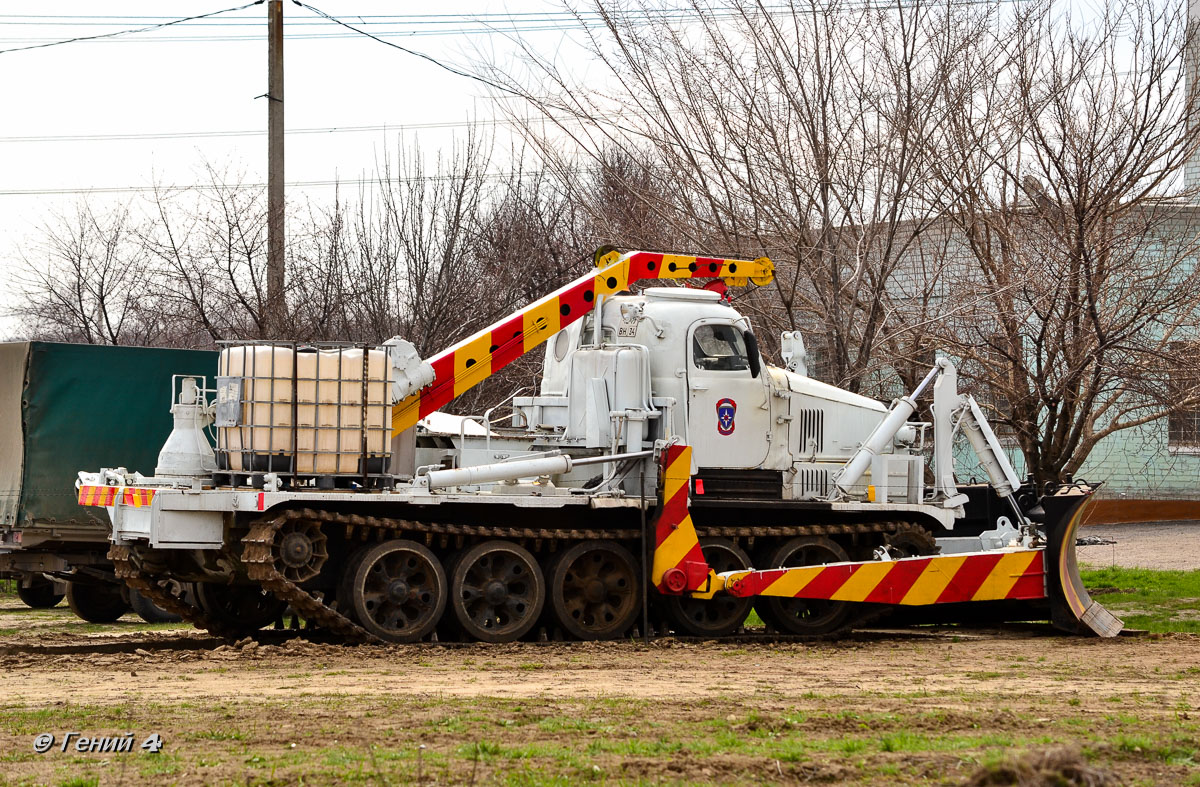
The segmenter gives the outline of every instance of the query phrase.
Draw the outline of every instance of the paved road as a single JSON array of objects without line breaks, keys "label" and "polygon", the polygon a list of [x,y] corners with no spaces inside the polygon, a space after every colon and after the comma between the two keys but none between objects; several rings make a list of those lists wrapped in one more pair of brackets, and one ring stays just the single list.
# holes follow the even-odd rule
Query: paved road
[{"label": "paved road", "polygon": [[1117,566],[1135,568],[1190,570],[1200,570],[1200,522],[1170,522],[1103,525],[1090,525],[1080,528],[1077,534],[1081,537],[1098,537],[1117,542],[1111,545],[1077,547],[1079,561],[1094,567]]}]

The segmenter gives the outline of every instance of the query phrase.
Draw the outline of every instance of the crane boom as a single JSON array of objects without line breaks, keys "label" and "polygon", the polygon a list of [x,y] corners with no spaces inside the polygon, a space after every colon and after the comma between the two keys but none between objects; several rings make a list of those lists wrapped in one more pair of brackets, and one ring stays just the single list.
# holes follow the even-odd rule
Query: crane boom
[{"label": "crane boom", "polygon": [[636,282],[651,279],[720,278],[732,286],[745,286],[750,280],[759,285],[769,284],[773,277],[773,264],[766,257],[748,260],[705,257],[638,251],[623,254],[613,251],[598,258],[596,269],[428,359],[434,371],[434,379],[431,384],[395,404],[392,411],[392,435],[402,432],[541,344],[563,328],[580,319],[594,308],[598,298],[623,291]]}]

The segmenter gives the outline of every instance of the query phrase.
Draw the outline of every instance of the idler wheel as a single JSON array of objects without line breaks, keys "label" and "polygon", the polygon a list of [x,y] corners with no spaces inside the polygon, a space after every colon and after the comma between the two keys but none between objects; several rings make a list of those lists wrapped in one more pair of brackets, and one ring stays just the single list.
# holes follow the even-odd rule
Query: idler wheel
[{"label": "idler wheel", "polygon": [[382,639],[394,642],[413,642],[422,639],[434,629],[447,604],[447,579],[439,560],[428,548],[414,541],[399,539],[376,544],[361,557],[348,584],[355,617],[364,628]]},{"label": "idler wheel", "polygon": [[579,543],[563,551],[554,562],[549,574],[549,603],[555,619],[566,633],[579,640],[600,640],[618,638],[633,624],[640,610],[640,584],[638,563],[630,552],[618,543],[594,540]]},{"label": "idler wheel", "polygon": [[320,523],[312,520],[292,519],[283,524],[276,532],[272,546],[275,569],[293,583],[302,583],[317,576],[328,559],[327,538],[321,530]]},{"label": "idler wheel", "polygon": [[895,556],[903,558],[938,554],[940,550],[932,534],[919,526],[913,524],[903,523],[895,532],[887,534],[884,539],[885,543]]},{"label": "idler wheel", "polygon": [[[696,599],[685,596],[663,596],[667,612],[675,627],[682,632],[694,636],[712,637],[727,636],[735,632],[744,622],[754,603],[754,598],[739,598],[723,592],[717,594],[711,599]],[[723,538],[707,538],[700,541],[702,553],[710,568],[717,573],[751,568],[752,564],[747,553],[730,540]]]},{"label": "idler wheel", "polygon": [[545,582],[541,568],[532,554],[518,544],[500,540],[492,540],[475,545],[459,557],[451,574],[451,606],[463,632],[471,638],[486,642],[507,642],[515,640],[526,634],[536,623],[545,603]]}]

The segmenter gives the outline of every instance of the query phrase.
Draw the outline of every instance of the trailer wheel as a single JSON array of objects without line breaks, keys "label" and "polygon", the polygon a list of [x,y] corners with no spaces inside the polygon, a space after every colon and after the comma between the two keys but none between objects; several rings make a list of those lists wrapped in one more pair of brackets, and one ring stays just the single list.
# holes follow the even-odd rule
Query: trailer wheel
[{"label": "trailer wheel", "polygon": [[561,552],[548,573],[550,606],[556,620],[567,633],[580,640],[601,640],[619,637],[632,626],[640,610],[640,574],[637,561],[627,549],[615,542],[594,540],[579,543]]},{"label": "trailer wheel", "polygon": [[66,597],[71,610],[80,618],[90,623],[110,623],[115,621],[130,609],[123,595],[121,586],[114,584],[69,582]]},{"label": "trailer wheel", "polygon": [[129,593],[130,605],[134,612],[144,621],[151,624],[162,623],[176,623],[182,621],[182,617],[162,609],[135,588],[130,588]]},{"label": "trailer wheel", "polygon": [[32,579],[28,587],[18,585],[17,594],[21,601],[31,608],[36,609],[49,609],[58,605],[63,599],[65,594],[55,592],[55,583],[40,576]]},{"label": "trailer wheel", "polygon": [[211,618],[226,628],[246,633],[253,632],[277,620],[287,605],[257,585],[227,585],[222,583],[198,582],[194,586],[198,606]]},{"label": "trailer wheel", "polygon": [[[846,625],[852,611],[847,602],[821,600],[762,597],[754,604],[758,614],[768,626],[781,633],[800,635],[823,635],[839,630]],[[773,551],[767,561],[766,568],[796,567],[849,561],[849,554],[836,542],[821,535],[792,538]]]},{"label": "trailer wheel", "polygon": [[450,578],[450,605],[464,632],[473,639],[493,643],[513,641],[525,635],[536,624],[545,602],[545,581],[539,563],[529,551],[517,544],[501,540],[492,540],[475,545],[457,559]]},{"label": "trailer wheel", "polygon": [[434,630],[447,604],[447,579],[440,562],[428,548],[414,541],[398,539],[376,544],[363,556],[356,569],[351,583],[352,603],[358,622],[371,633],[391,642],[416,642]]},{"label": "trailer wheel", "polygon": [[[695,599],[684,596],[664,596],[666,610],[676,628],[689,635],[705,637],[718,637],[732,635],[744,622],[754,603],[753,598],[739,598],[726,593],[719,593],[711,599]],[[702,553],[710,568],[718,573],[749,568],[753,565],[747,553],[727,538],[706,538],[700,540]]]}]

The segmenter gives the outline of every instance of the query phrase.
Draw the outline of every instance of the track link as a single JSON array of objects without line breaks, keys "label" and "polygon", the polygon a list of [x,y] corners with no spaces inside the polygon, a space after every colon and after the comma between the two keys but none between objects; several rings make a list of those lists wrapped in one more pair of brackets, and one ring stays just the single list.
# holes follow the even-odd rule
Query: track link
[{"label": "track link", "polygon": [[382,641],[350,619],[288,579],[276,569],[272,546],[278,529],[287,522],[294,519],[321,520],[318,512],[308,509],[284,511],[272,518],[256,520],[243,540],[244,549],[242,559],[247,569],[248,577],[286,603],[310,625],[314,625],[351,643],[382,643]]},{"label": "track link", "polygon": [[[427,540],[437,535],[459,535],[495,538],[549,540],[627,540],[639,537],[638,530],[548,529],[430,523],[402,519],[347,514],[306,508],[288,510],[254,521],[244,539],[242,559],[249,578],[288,604],[307,621],[324,631],[351,643],[378,643],[382,641],[318,597],[289,580],[276,568],[273,548],[276,532],[290,520],[308,520],[344,526],[347,539],[367,541],[371,538],[399,538],[409,534],[425,534]],[[925,531],[917,525],[901,521],[884,521],[875,523],[822,524],[768,527],[697,527],[698,536],[752,537],[883,533],[887,535]],[[781,635],[796,640],[824,641],[835,638],[850,628],[872,622],[886,614],[886,607],[852,617],[844,628],[823,635]]]},{"label": "track link", "polygon": [[176,614],[195,627],[207,631],[216,636],[228,639],[237,639],[241,633],[221,624],[210,617],[198,606],[190,604],[161,586],[153,575],[143,571],[134,559],[131,547],[120,545],[111,545],[107,556],[113,563],[116,577],[124,581],[127,586],[141,593],[167,612]]}]

